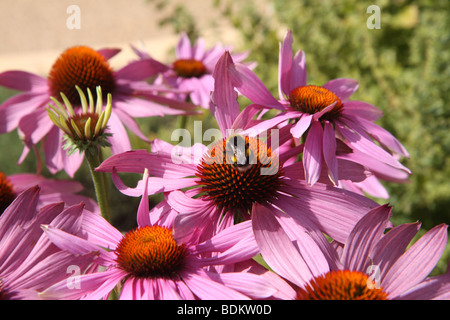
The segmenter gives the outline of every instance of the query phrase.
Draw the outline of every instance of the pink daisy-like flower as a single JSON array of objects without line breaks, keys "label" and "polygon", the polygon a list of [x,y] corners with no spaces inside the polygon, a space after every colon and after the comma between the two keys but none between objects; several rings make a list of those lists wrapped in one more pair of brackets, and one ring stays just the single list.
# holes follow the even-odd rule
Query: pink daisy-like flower
[{"label": "pink daisy-like flower", "polygon": [[63,169],[72,177],[81,164],[83,157],[79,153],[68,156],[62,148],[62,131],[53,124],[48,115],[46,109],[47,104],[51,102],[50,97],[61,99],[59,93],[63,92],[73,106],[80,106],[79,94],[74,86],[78,85],[87,96],[87,87],[94,93],[97,86],[101,87],[105,97],[109,92],[113,97],[112,113],[108,124],[112,136],[109,140],[111,144],[111,152],[117,153],[132,149],[125,127],[145,141],[149,141],[139,128],[134,118],[157,116],[185,114],[192,111],[195,106],[163,97],[155,93],[165,90],[148,84],[146,80],[154,75],[166,70],[165,66],[152,59],[144,59],[132,62],[118,70],[114,71],[107,60],[119,53],[120,49],[104,49],[97,51],[85,46],[78,46],[67,49],[59,56],[52,67],[47,78],[23,71],[6,71],[0,74],[0,85],[23,92],[8,99],[0,106],[0,133],[10,132],[17,128],[25,146],[19,164],[26,157],[30,150],[40,141],[45,152],[45,162],[50,172],[55,173]]},{"label": "pink daisy-like flower", "polygon": [[[356,224],[345,243],[340,245],[331,244],[325,239],[321,242],[313,241],[309,235],[287,219],[279,220],[274,219],[274,212],[264,208],[254,212],[254,226],[255,238],[259,245],[263,258],[276,273],[298,286],[297,299],[327,300],[348,300],[352,299],[365,300],[408,299],[450,299],[450,273],[432,277],[428,277],[443,253],[447,242],[447,224],[441,224],[431,229],[410,246],[411,241],[420,228],[420,223],[402,224],[392,228],[388,227],[391,209],[388,205],[382,205],[370,211]],[[270,226],[271,234],[267,231]],[[281,224],[288,225],[283,228]]]},{"label": "pink daisy-like flower", "polygon": [[36,299],[35,291],[41,291],[60,280],[65,279],[74,271],[83,271],[96,260],[96,253],[75,256],[60,250],[50,242],[41,229],[41,224],[47,224],[77,234],[86,236],[82,221],[83,215],[88,216],[95,221],[99,216],[83,209],[83,205],[66,206],[61,202],[48,205],[38,208],[40,193],[40,189],[37,185],[20,193],[0,217],[0,300],[7,299]]},{"label": "pink daisy-like flower", "polygon": [[76,205],[83,201],[86,209],[99,214],[99,209],[97,203],[91,198],[78,194],[83,190],[83,186],[77,181],[54,179],[49,179],[39,175],[28,173],[13,174],[8,176],[1,172],[0,173],[0,214],[10,205],[19,194],[28,189],[39,184],[40,192],[38,203],[38,209],[46,205],[59,202],[63,202],[68,206]]},{"label": "pink daisy-like flower", "polygon": [[[248,223],[242,223],[202,243],[181,241],[177,239],[178,230],[151,223],[149,212],[147,191],[145,187],[137,214],[138,227],[124,235],[106,223],[95,226],[102,232],[105,244],[101,246],[51,226],[44,226],[47,235],[59,247],[76,255],[98,252],[99,256],[97,262],[105,270],[79,276],[80,286],[77,290],[67,288],[64,280],[39,293],[42,299],[100,299],[108,296],[117,285],[122,285],[119,299],[231,299],[268,298],[277,292],[264,277],[249,272],[217,272],[206,268],[242,262],[256,255],[258,251]],[[148,174],[144,173],[144,181],[148,180]]]},{"label": "pink daisy-like flower", "polygon": [[[274,97],[258,77],[247,67],[238,63],[231,65],[229,70],[233,84],[239,92],[250,99],[254,104],[244,109],[250,118],[261,110],[273,109],[281,111],[272,118],[259,124],[257,128],[264,130],[287,121],[293,124],[290,132],[295,139],[304,138],[303,160],[306,180],[311,185],[317,182],[322,172],[326,171],[334,184],[338,185],[341,178],[337,157],[363,165],[377,178],[395,182],[404,182],[411,172],[397,160],[399,156],[409,157],[408,153],[398,140],[384,129],[374,123],[382,114],[375,106],[365,102],[348,100],[358,87],[357,80],[343,78],[331,80],[322,86],[308,85],[304,52],[300,50],[292,57],[292,34],[289,30],[280,46],[279,63],[279,101]],[[374,178],[361,183],[358,187],[366,186],[377,196],[386,197],[386,191]]]},{"label": "pink daisy-like flower", "polygon": [[[239,107],[236,100],[236,93],[232,88],[229,76],[226,70],[231,63],[231,57],[227,51],[218,62],[215,73],[215,89],[213,93],[215,105],[212,111],[218,122],[222,136],[209,148],[199,143],[191,147],[174,146],[161,140],[155,140],[152,144],[150,153],[144,150],[135,150],[112,156],[104,161],[96,170],[113,173],[113,181],[122,193],[132,196],[140,195],[145,185],[141,180],[136,188],[130,188],[123,184],[116,172],[127,172],[142,173],[147,167],[151,176],[148,181],[149,194],[167,192],[166,201],[178,213],[174,218],[175,225],[189,226],[185,235],[186,239],[200,235],[196,230],[203,232],[205,237],[209,237],[217,232],[234,224],[236,216],[248,220],[253,207],[257,203],[270,208],[279,208],[301,225],[315,231],[320,230],[340,242],[344,242],[356,222],[369,210],[377,205],[374,201],[351,192],[319,183],[309,187],[299,174],[302,162],[290,162],[291,153],[277,153],[276,143],[283,145],[290,136],[289,131],[280,130],[279,141],[275,141],[275,135],[265,142],[257,137],[230,135],[230,129],[238,130],[241,123],[246,121],[239,114]],[[242,141],[243,148],[240,153],[228,152]],[[161,211],[161,215],[174,214]]]},{"label": "pink daisy-like flower", "polygon": [[[230,50],[229,46],[224,48],[221,44],[217,44],[211,48],[207,49],[203,38],[198,38],[193,45],[185,32],[183,32],[175,49],[176,60],[167,66],[167,70],[163,72],[161,77],[156,81],[180,90],[178,94],[169,93],[170,96],[185,102],[188,96],[191,102],[206,109],[210,109],[210,95],[214,88],[214,80],[212,76],[216,63],[225,50]],[[248,56],[248,52],[233,54],[233,60],[240,62]],[[133,48],[140,58],[149,59],[150,55],[144,51]]]}]

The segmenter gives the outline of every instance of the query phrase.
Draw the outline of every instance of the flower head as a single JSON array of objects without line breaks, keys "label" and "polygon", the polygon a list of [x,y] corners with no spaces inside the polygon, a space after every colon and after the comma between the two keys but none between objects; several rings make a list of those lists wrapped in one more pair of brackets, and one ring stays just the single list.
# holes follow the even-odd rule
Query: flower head
[{"label": "flower head", "polygon": [[86,97],[80,88],[77,85],[76,87],[82,107],[79,113],[75,112],[71,103],[64,93],[61,92],[61,96],[67,109],[65,109],[58,100],[52,97],[51,98],[57,107],[50,105],[51,110],[47,110],[49,115],[54,124],[58,126],[65,134],[66,143],[64,148],[69,150],[69,155],[77,150],[81,152],[89,152],[91,148],[108,147],[112,145],[107,141],[111,134],[106,132],[108,121],[111,115],[111,110],[112,106],[111,99],[111,94],[108,94],[106,107],[103,110],[102,97],[102,91],[101,87],[97,87],[97,102],[95,108],[92,94],[89,88],[87,90],[89,98],[89,107]]},{"label": "flower head", "polygon": [[[157,81],[156,83],[162,83],[167,84],[171,87],[179,90],[180,92],[175,94],[171,93],[168,95],[185,102],[188,98],[195,104],[207,109],[211,108],[211,102],[210,95],[214,88],[213,72],[216,64],[223,52],[230,49],[218,44],[209,49],[206,49],[204,38],[198,38],[193,45],[187,34],[183,32],[176,47],[175,52],[176,60],[167,65],[167,69]],[[241,62],[248,56],[247,52],[232,55],[235,60]],[[140,58],[145,59],[150,58],[149,54],[141,50],[133,48]]]},{"label": "flower head", "polygon": [[[39,293],[40,297],[46,299],[58,299],[77,298],[96,299],[108,296],[111,290],[120,283],[122,284],[120,299],[234,299],[265,298],[275,293],[275,289],[263,278],[251,273],[227,272],[222,273],[214,269],[215,266],[226,265],[248,260],[258,253],[257,249],[248,224],[242,224],[205,242],[185,242],[177,238],[177,229],[150,223],[147,191],[145,187],[138,211],[138,227],[123,235],[109,225],[98,225],[97,228],[104,230],[103,235],[107,250],[89,241],[50,226],[44,228],[47,234],[57,246],[74,254],[85,254],[95,251],[100,253],[98,261],[102,261],[103,271],[80,276],[81,285],[79,290],[68,290],[62,281]],[[144,173],[144,182],[148,179],[147,173]]]},{"label": "flower head", "polygon": [[50,70],[47,78],[26,72],[13,70],[0,73],[0,85],[23,92],[4,101],[0,107],[0,133],[10,132],[17,129],[24,143],[24,150],[19,160],[20,164],[34,147],[41,141],[45,157],[45,164],[52,174],[64,169],[72,178],[84,159],[76,153],[68,155],[62,147],[62,137],[64,133],[49,118],[46,109],[47,105],[52,102],[50,96],[61,102],[65,102],[60,97],[61,92],[65,95],[75,111],[81,108],[77,86],[87,96],[89,88],[93,93],[97,86],[102,86],[104,100],[109,92],[114,98],[111,104],[111,114],[108,124],[111,135],[108,140],[113,154],[122,152],[132,149],[126,128],[144,141],[149,141],[134,119],[156,116],[188,114],[193,113],[196,107],[192,104],[162,96],[161,92],[166,93],[169,89],[160,85],[155,86],[148,83],[148,79],[168,69],[167,67],[151,58],[132,62],[117,70],[112,69],[108,61],[121,50],[115,49],[103,49],[97,51],[85,46],[78,46],[67,49],[58,57]]},{"label": "flower head", "polygon": [[[312,242],[311,236],[303,230],[286,233],[268,211],[261,210],[257,217],[259,227],[254,234],[261,249],[261,253],[268,265],[276,272],[298,286],[297,298],[310,300],[348,300],[352,299],[365,300],[408,299],[448,299],[450,292],[450,274],[427,277],[441,257],[447,243],[447,225],[441,224],[431,229],[410,246],[411,241],[420,228],[420,223],[402,224],[395,227],[389,226],[388,222],[393,208],[383,205],[370,210],[355,226],[345,244],[335,246],[327,241]],[[284,250],[273,250],[273,239],[262,231],[267,224],[278,230],[277,247]]]},{"label": "flower head", "polygon": [[302,157],[306,182],[312,185],[320,179],[322,172],[326,172],[334,185],[348,185],[344,182],[352,182],[351,177],[346,176],[346,172],[340,166],[340,160],[352,162],[364,166],[373,178],[364,182],[359,181],[353,188],[363,188],[375,196],[386,197],[386,190],[376,180],[377,178],[395,182],[405,182],[411,172],[397,160],[401,156],[409,157],[408,153],[398,140],[385,130],[374,123],[382,114],[375,106],[365,102],[348,100],[358,88],[358,82],[352,79],[341,78],[332,80],[321,86],[308,84],[304,52],[300,50],[293,56],[292,49],[292,34],[289,30],[280,46],[279,63],[279,99],[275,98],[256,75],[251,70],[239,63],[232,64],[229,68],[232,83],[241,94],[249,98],[254,103],[243,110],[247,118],[251,119],[260,111],[272,109],[280,112],[272,118],[259,123],[256,128],[263,130],[288,123],[292,137],[304,145]]}]

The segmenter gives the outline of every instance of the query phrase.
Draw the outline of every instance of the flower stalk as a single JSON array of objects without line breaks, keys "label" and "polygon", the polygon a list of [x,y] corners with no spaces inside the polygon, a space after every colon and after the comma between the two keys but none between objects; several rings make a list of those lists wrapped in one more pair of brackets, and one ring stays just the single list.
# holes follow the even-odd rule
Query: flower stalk
[{"label": "flower stalk", "polygon": [[95,106],[91,91],[87,88],[88,99],[80,88],[76,86],[81,102],[81,112],[76,113],[71,103],[64,93],[61,92],[61,97],[64,103],[64,107],[57,99],[50,97],[56,106],[49,105],[50,109],[47,109],[49,116],[53,123],[61,129],[65,134],[64,138],[65,140],[64,149],[66,149],[69,155],[77,151],[84,154],[88,164],[93,182],[98,203],[102,216],[110,222],[110,214],[108,184],[104,173],[95,171],[95,168],[99,166],[102,162],[102,157],[101,148],[111,146],[107,139],[112,134],[106,133],[107,123],[111,114],[112,104],[111,94],[107,94],[107,104],[103,110],[102,92],[100,86],[96,87],[97,99]]}]

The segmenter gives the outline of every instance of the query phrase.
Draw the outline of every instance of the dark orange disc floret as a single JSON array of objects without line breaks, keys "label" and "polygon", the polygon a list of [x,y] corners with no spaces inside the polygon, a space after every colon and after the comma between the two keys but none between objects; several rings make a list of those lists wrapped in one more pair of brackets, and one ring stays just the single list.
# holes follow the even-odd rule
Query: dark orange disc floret
[{"label": "dark orange disc floret", "polygon": [[[234,210],[239,210],[242,214],[251,211],[253,203],[269,203],[276,198],[278,189],[282,184],[282,170],[279,168],[278,157],[272,156],[270,147],[255,138],[245,137],[245,149],[242,153],[242,156],[238,153],[234,153],[227,148],[227,140],[225,139],[216,143],[203,158],[201,163],[198,167],[197,175],[200,179],[199,183],[201,187],[203,198],[214,202],[217,206],[225,211]],[[249,157],[248,162],[243,161],[239,163],[240,157]]]},{"label": "dark orange disc floret", "polygon": [[158,225],[148,226],[140,227],[127,233],[123,238],[116,249],[117,261],[120,267],[131,275],[141,278],[170,278],[174,277],[183,265],[187,250],[185,246],[177,244],[172,235],[172,230]]},{"label": "dark orange disc floret", "polygon": [[200,61],[193,59],[179,59],[173,63],[173,68],[177,74],[181,77],[186,78],[191,78],[195,77],[198,78],[202,76],[207,73],[207,69],[205,65]]},{"label": "dark orange disc floret", "polygon": [[367,275],[361,272],[345,270],[341,270],[337,271],[331,271],[314,279],[304,288],[300,288],[297,293],[297,299],[302,300],[387,300],[387,295],[381,288],[377,288],[373,285],[369,285],[371,281]]},{"label": "dark orange disc floret", "polygon": [[0,214],[2,214],[7,207],[13,202],[16,196],[16,194],[13,186],[4,173],[0,172]]},{"label": "dark orange disc floret", "polygon": [[105,95],[114,91],[115,85],[115,81],[113,71],[105,57],[96,51],[86,46],[77,46],[68,49],[61,54],[53,65],[48,78],[50,90],[53,97],[60,99],[60,91],[66,95],[70,102],[76,105],[80,104],[79,94],[74,86],[78,85],[86,94],[88,87],[92,92],[96,92],[96,87],[101,85],[102,91]]},{"label": "dark orange disc floret", "polygon": [[302,86],[292,90],[289,96],[289,100],[292,107],[297,110],[305,113],[314,114],[321,111],[327,107],[335,103],[334,107],[323,115],[320,119],[332,120],[339,116],[344,105],[336,94],[325,88],[313,85],[309,85],[307,86]]}]

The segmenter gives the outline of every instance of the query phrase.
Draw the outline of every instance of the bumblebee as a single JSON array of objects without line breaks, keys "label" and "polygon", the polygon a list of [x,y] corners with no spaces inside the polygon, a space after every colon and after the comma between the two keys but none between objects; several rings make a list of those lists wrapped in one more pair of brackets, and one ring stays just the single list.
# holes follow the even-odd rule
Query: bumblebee
[{"label": "bumblebee", "polygon": [[245,172],[250,169],[253,165],[250,160],[253,159],[253,152],[250,148],[249,143],[244,136],[238,134],[234,134],[229,137],[226,141],[226,155],[227,163],[232,165],[236,169],[240,172]]}]

